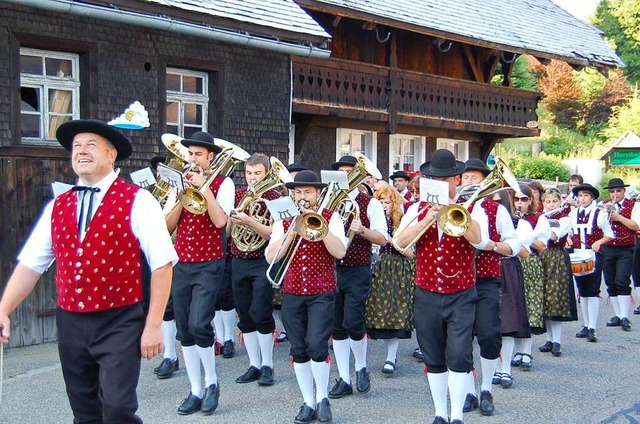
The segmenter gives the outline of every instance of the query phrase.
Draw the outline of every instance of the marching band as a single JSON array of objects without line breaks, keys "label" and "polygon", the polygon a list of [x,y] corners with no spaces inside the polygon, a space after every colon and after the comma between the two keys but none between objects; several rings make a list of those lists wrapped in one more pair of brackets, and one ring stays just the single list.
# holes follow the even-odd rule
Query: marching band
[{"label": "marching band", "polygon": [[[0,342],[7,343],[10,313],[27,294],[17,287],[18,278],[34,281],[57,258],[58,315],[60,354],[70,402],[76,421],[93,420],[96,413],[112,414],[114,422],[139,422],[134,382],[121,370],[108,378],[96,375],[92,381],[81,381],[81,373],[107,366],[96,357],[95,349],[105,349],[109,357],[134,353],[131,360],[162,354],[163,360],[154,370],[159,379],[171,378],[179,366],[176,339],[179,343],[191,389],[176,413],[213,415],[220,400],[220,379],[216,372],[216,355],[234,357],[236,322],[248,355],[248,368],[235,382],[274,385],[273,341],[289,341],[293,368],[303,401],[294,423],[332,422],[331,402],[372,388],[367,353],[367,338],[384,340],[388,356],[379,371],[390,376],[396,371],[398,339],[408,339],[415,328],[435,411],[434,423],[463,423],[465,413],[477,408],[483,416],[495,413],[492,385],[513,386],[512,367],[527,371],[533,367],[532,334],[546,334],[546,342],[537,349],[560,357],[562,321],[577,321],[576,284],[584,326],[575,336],[596,342],[602,274],[615,315],[605,325],[631,331],[631,280],[638,286],[640,206],[626,194],[627,184],[615,177],[605,187],[611,198],[598,205],[599,190],[573,175],[566,201],[558,189],[519,183],[501,160],[492,172],[480,158],[460,163],[448,149],[435,150],[416,176],[400,169],[390,176],[393,185],[385,184],[375,165],[363,155],[344,156],[330,167],[347,174],[347,188],[326,180],[299,163],[286,165],[261,153],[250,154],[231,143],[200,131],[184,139],[170,134],[162,136],[167,155],[150,159],[158,183],[147,191],[119,179],[113,171],[113,162],[127,157],[132,148],[128,139],[114,128],[83,120],[61,125],[57,139],[72,153],[74,168],[82,183],[47,206],[48,222],[40,222],[25,247],[0,304]],[[122,244],[95,225],[104,220],[105,202],[117,204],[119,212],[109,212],[132,224],[133,234],[114,229],[129,245],[121,251],[133,271],[123,282],[134,287],[127,296],[117,281],[108,288],[78,284],[98,259],[79,260],[90,242],[103,240],[96,253]],[[476,390],[472,344],[474,337],[479,345],[480,391]],[[247,186],[236,189],[231,175],[242,163]],[[85,308],[95,308],[84,316],[95,317],[95,328],[78,330]],[[330,389],[330,345],[340,377]],[[50,238],[77,231],[80,245]],[[104,262],[95,264],[96,279],[110,280]],[[148,309],[146,322],[131,308],[144,300]],[[153,199],[148,218],[142,219],[139,205]],[[82,293],[89,288],[103,295],[105,302]],[[124,331],[102,329],[110,319]],[[105,169],[88,166],[98,159],[98,147]],[[68,340],[68,331],[82,332],[84,338]],[[108,337],[119,349],[104,345],[98,337]],[[355,360],[355,385],[350,374],[351,353]],[[129,376],[139,371],[139,364],[128,363]],[[123,345],[126,336],[138,341],[137,346]],[[141,251],[148,264],[131,266],[131,261],[141,263]],[[127,388],[117,395],[115,387]]]}]

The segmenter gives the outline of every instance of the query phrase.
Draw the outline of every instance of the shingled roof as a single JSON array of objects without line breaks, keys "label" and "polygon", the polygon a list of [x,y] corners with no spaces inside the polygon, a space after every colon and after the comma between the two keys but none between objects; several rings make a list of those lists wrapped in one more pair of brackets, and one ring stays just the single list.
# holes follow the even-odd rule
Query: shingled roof
[{"label": "shingled roof", "polygon": [[336,14],[444,38],[451,40],[545,58],[562,60],[572,64],[600,67],[621,67],[623,63],[606,43],[600,30],[578,19],[550,0],[381,0],[295,0],[299,4],[308,9]]}]

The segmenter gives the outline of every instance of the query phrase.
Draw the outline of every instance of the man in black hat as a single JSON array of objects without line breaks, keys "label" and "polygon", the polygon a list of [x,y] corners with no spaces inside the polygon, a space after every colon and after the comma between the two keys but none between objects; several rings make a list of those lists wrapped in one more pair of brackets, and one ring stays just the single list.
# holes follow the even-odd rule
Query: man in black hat
[{"label": "man in black hat", "polygon": [[408,189],[408,185],[412,178],[405,172],[400,170],[395,172],[389,177],[392,181],[393,185],[396,189],[407,202],[413,202],[413,193]]},{"label": "man in black hat", "polygon": [[[480,400],[478,402],[473,374],[469,373],[467,395],[463,410],[467,413],[478,406],[482,415],[492,415],[494,411],[492,392],[492,381],[502,346],[500,311],[501,284],[500,275],[500,256],[512,256],[519,251],[520,246],[510,214],[505,207],[490,199],[484,198],[474,203],[474,210],[481,210],[485,216],[478,222],[489,237],[490,241],[476,258],[476,289],[478,300],[476,304],[475,325],[476,337],[480,348],[481,380]],[[466,161],[466,169],[462,175],[462,185],[480,184],[491,171],[482,160],[474,158]]]},{"label": "man in black hat", "polygon": [[[266,258],[271,263],[278,260],[283,260],[282,266],[289,265],[282,284],[284,298],[282,311],[284,323],[290,343],[290,354],[293,359],[294,370],[304,401],[294,423],[303,424],[316,420],[324,423],[332,421],[332,416],[328,396],[330,365],[327,361],[328,355],[328,342],[331,334],[333,319],[333,308],[336,289],[335,260],[344,257],[346,250],[346,241],[343,225],[339,215],[325,209],[317,211],[321,190],[326,184],[321,183],[316,173],[305,169],[297,174],[294,181],[286,184],[287,188],[293,190],[295,203],[301,206],[302,212],[313,212],[320,215],[328,224],[328,233],[323,239],[313,242],[300,238],[295,231],[288,231],[295,222],[291,219],[274,223],[270,241],[266,251]],[[300,243],[292,256],[284,257],[290,246],[296,243]],[[314,398],[314,381],[317,390]]]},{"label": "man in black hat", "polygon": [[[140,356],[149,359],[162,351],[161,319],[170,290],[172,267],[177,259],[160,207],[149,192],[118,178],[114,170],[114,161],[126,159],[132,152],[131,141],[116,129],[100,121],[90,120],[76,120],[64,123],[57,129],[56,136],[61,145],[71,152],[72,167],[79,178],[77,185],[48,204],[18,258],[19,262],[8,282],[0,304],[0,343],[7,343],[11,328],[9,315],[32,291],[40,276],[56,260],[57,264],[55,280],[58,294],[56,316],[59,355],[68,396],[75,422],[142,423],[141,419],[135,415],[138,405],[136,390],[140,368]],[[146,256],[152,272],[149,311],[145,319],[142,303],[141,251]]]},{"label": "man in black hat", "polygon": [[[446,234],[437,226],[435,221],[441,206],[420,202],[411,206],[403,217],[397,232],[396,245],[405,249],[419,233],[420,236],[415,245],[416,253],[416,290],[414,295],[416,332],[419,345],[422,351],[427,369],[427,375],[435,408],[434,424],[449,423],[447,409],[447,390],[451,401],[451,423],[461,424],[463,420],[463,410],[469,375],[473,368],[472,351],[472,335],[477,297],[475,287],[474,258],[476,249],[484,249],[488,243],[487,236],[483,237],[481,229],[473,214],[469,228],[462,237],[453,237]],[[444,148],[434,151],[431,160],[424,163],[419,169],[428,178],[447,182],[449,186],[449,198],[455,198],[456,188],[466,167],[464,163],[456,160],[454,154]],[[481,208],[476,207],[472,213],[476,215]]]},{"label": "man in black hat", "polygon": [[605,245],[603,251],[604,258],[603,267],[604,278],[611,303],[614,309],[615,315],[607,323],[608,328],[619,326],[626,331],[630,331],[631,324],[628,318],[631,307],[631,275],[633,263],[634,250],[636,242],[636,233],[640,228],[638,220],[638,214],[640,210],[636,205],[635,200],[625,198],[626,186],[621,178],[612,178],[609,183],[604,189],[608,190],[611,198],[603,203],[610,206],[609,219],[615,237]]},{"label": "man in black hat", "polygon": [[[353,231],[355,234],[344,258],[340,259],[337,264],[338,290],[336,294],[333,336],[333,348],[337,366],[340,376],[329,393],[330,398],[336,399],[353,393],[350,375],[350,354],[354,353],[356,376],[356,387],[359,393],[367,393],[370,389],[370,379],[366,364],[367,340],[365,332],[365,320],[366,304],[371,288],[371,256],[372,244],[385,245],[387,241],[387,231],[385,214],[380,201],[368,194],[359,191],[356,186],[347,196],[359,206],[359,220],[352,213],[345,224],[345,232]],[[332,169],[350,173],[358,160],[353,156],[344,156],[339,160],[331,165]]]},{"label": "man in black hat", "polygon": [[595,333],[599,311],[599,298],[603,263],[602,246],[612,240],[614,236],[606,212],[596,206],[595,201],[599,196],[599,191],[589,183],[583,183],[573,189],[572,194],[577,197],[579,206],[571,211],[569,215],[571,219],[573,230],[572,246],[578,251],[590,255],[595,262],[594,271],[589,274],[575,277],[576,284],[581,300],[581,307],[584,323],[582,329],[576,334],[576,338],[585,338],[591,342],[597,342],[597,337]]},{"label": "man in black hat", "polygon": [[[180,141],[189,150],[189,162],[194,166],[184,177],[185,186],[190,186],[202,192],[206,201],[206,211],[202,214],[195,214],[187,210],[179,203],[167,216],[167,226],[171,232],[177,228],[175,246],[180,260],[174,270],[174,277],[171,291],[177,326],[177,339],[181,342],[184,360],[192,390],[178,409],[178,414],[187,415],[199,410],[207,416],[217,409],[220,389],[215,367],[214,342],[214,334],[211,322],[214,318],[218,295],[224,276],[226,249],[224,245],[226,223],[233,206],[235,187],[231,178],[217,176],[204,191],[200,188],[211,179],[205,173],[216,156],[223,149],[215,144],[213,136],[204,132],[196,132],[188,139]],[[203,394],[201,379],[201,362],[205,372],[205,389]]]}]

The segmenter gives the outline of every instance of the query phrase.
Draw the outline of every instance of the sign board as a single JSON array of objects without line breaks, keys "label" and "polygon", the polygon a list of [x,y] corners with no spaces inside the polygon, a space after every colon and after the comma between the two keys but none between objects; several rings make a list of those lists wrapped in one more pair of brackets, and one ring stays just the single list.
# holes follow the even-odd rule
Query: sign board
[{"label": "sign board", "polygon": [[640,167],[640,149],[620,149],[613,151],[610,157],[610,166],[636,166]]}]

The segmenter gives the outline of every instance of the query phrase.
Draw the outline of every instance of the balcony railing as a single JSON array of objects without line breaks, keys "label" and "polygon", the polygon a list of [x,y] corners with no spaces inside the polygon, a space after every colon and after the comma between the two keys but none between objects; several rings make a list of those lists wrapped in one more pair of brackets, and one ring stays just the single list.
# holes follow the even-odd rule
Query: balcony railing
[{"label": "balcony railing", "polygon": [[294,112],[367,119],[378,121],[393,121],[397,124],[459,128],[502,134],[531,135],[536,132],[529,123],[537,121],[535,110],[540,97],[539,93],[397,69],[334,59],[324,60],[302,59],[296,58],[293,63],[294,93]]}]

